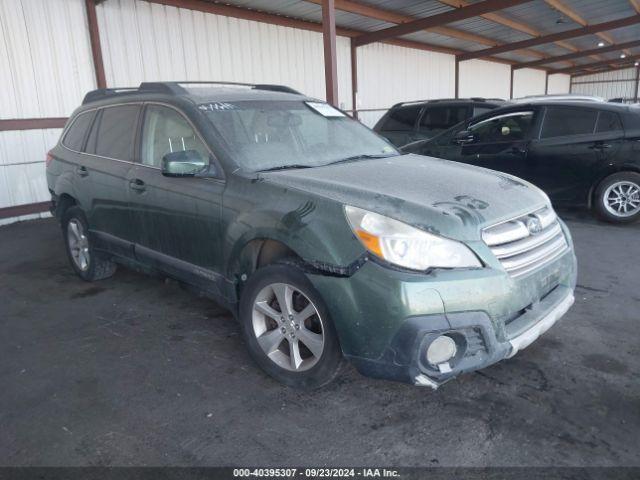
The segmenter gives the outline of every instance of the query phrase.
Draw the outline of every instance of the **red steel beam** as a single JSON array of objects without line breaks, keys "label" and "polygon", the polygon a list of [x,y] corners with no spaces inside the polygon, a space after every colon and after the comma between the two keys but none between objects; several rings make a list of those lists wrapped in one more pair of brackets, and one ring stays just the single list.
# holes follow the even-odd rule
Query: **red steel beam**
[{"label": "red steel beam", "polygon": [[337,63],[336,44],[335,7],[334,0],[323,0],[322,7],[323,47],[324,45],[324,62],[326,93],[326,101],[331,104],[337,107],[338,103]]},{"label": "red steel beam", "polygon": [[46,129],[63,128],[68,118],[57,117],[59,118],[38,118],[16,119],[6,119],[0,120],[0,131],[30,130],[37,129]]},{"label": "red steel beam", "polygon": [[622,50],[638,46],[640,46],[640,40],[633,41],[602,47],[576,52],[554,57],[549,57],[542,59],[518,64],[515,68],[519,69],[522,68],[529,68],[547,64],[559,62],[577,58]]},{"label": "red steel beam", "polygon": [[623,59],[606,60],[598,62],[580,65],[568,68],[562,69],[558,69],[551,72],[554,73],[575,73],[587,69],[592,68],[596,68],[611,66],[616,67],[621,66],[624,64],[630,63],[629,68],[633,67],[633,62],[637,60],[640,56],[635,56],[633,57],[627,57]]},{"label": "red steel beam", "polygon": [[15,217],[45,212],[48,211],[51,203],[49,202],[40,202],[38,203],[27,204],[8,207],[0,208],[0,219],[10,218]]},{"label": "red steel beam", "polygon": [[90,40],[94,66],[95,71],[96,83],[98,88],[106,88],[106,79],[100,41],[100,37],[96,9],[96,0],[85,0],[87,18],[89,29]]},{"label": "red steel beam", "polygon": [[450,23],[492,12],[532,1],[533,0],[484,0],[484,1],[448,11],[440,14],[434,15],[373,32],[364,34],[356,37],[356,46],[360,46],[409,34],[425,29],[441,26]]},{"label": "red steel beam", "polygon": [[542,36],[526,40],[489,48],[477,51],[460,54],[460,60],[466,60],[480,58],[512,51],[558,41],[582,36],[632,25],[640,23],[640,15],[634,15],[632,16],[579,28]]}]

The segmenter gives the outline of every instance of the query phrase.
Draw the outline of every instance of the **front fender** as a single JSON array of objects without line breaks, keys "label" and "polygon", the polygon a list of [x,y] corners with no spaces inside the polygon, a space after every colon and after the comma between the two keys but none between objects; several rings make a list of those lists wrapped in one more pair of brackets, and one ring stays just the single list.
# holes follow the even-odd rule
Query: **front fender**
[{"label": "front fender", "polygon": [[305,261],[312,263],[321,263],[339,267],[351,264],[364,253],[364,249],[351,231],[344,214],[342,204],[313,195],[263,184],[259,190],[268,190],[263,192],[256,192],[255,198],[264,200],[260,205],[254,204],[248,205],[230,221],[226,222],[225,243],[228,249],[224,256],[228,261],[226,267],[228,278],[233,278],[234,268],[239,264],[244,250],[252,241],[268,239],[280,242]]}]

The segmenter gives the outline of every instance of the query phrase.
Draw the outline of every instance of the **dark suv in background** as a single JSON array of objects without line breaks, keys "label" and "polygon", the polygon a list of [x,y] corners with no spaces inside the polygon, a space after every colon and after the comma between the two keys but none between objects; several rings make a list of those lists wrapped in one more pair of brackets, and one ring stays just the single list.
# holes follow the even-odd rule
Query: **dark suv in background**
[{"label": "dark suv in background", "polygon": [[399,103],[390,108],[386,114],[378,121],[374,128],[376,132],[383,136],[396,146],[401,146],[414,141],[432,138],[453,126],[465,120],[505,105],[505,101],[500,99],[469,98],[471,99],[443,99],[423,101],[416,101]]},{"label": "dark suv in background", "polygon": [[502,108],[469,120],[430,140],[415,142],[404,147],[404,151],[467,163],[509,173],[530,181],[545,191],[554,203],[568,205],[589,206],[604,220],[623,224],[640,218],[640,107],[590,101],[563,101],[554,100],[518,104]]}]

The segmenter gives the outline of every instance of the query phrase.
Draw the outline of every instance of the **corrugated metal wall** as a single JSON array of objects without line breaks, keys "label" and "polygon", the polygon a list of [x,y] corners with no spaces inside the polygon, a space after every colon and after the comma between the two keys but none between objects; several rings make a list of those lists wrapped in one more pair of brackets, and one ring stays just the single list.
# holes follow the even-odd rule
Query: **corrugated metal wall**
[{"label": "corrugated metal wall", "polygon": [[548,94],[565,94],[570,92],[570,82],[571,76],[564,74],[554,74],[549,76],[548,85]]},{"label": "corrugated metal wall", "polygon": [[600,96],[606,99],[617,98],[623,98],[628,102],[632,102],[637,96],[637,86],[636,82],[637,68],[627,69],[576,77],[571,80],[571,92],[580,94]]},{"label": "corrugated metal wall", "polygon": [[372,127],[390,106],[401,101],[441,98],[452,98],[455,94],[455,57],[451,55],[406,48],[379,43],[374,43],[357,49],[358,84],[357,101],[357,109],[382,109],[377,111],[359,113],[360,121]]},{"label": "corrugated metal wall", "polygon": [[[86,91],[95,88],[94,73],[83,0],[0,0],[0,119],[21,118],[66,117],[77,107]],[[11,131],[0,132],[0,208],[45,201],[49,198],[44,175],[44,162],[46,153],[55,143],[60,133],[59,129]]]},{"label": "corrugated metal wall", "polygon": [[[325,98],[323,47],[322,34],[315,32],[232,18],[134,0],[108,0],[97,7],[107,85],[136,86],[142,81],[157,80],[214,80],[286,84],[316,98]],[[350,41],[346,37],[337,37],[339,101],[342,108],[351,109]]]},{"label": "corrugated metal wall", "polygon": [[[163,6],[139,0],[106,0],[97,7],[107,86],[134,86],[146,80],[220,80],[287,84],[309,95],[324,99],[325,93],[322,37],[320,33]],[[96,86],[84,0],[0,0],[0,119],[66,117],[79,105],[84,94]],[[358,109],[376,109],[359,115],[365,124],[372,126],[388,107],[399,101],[453,97],[455,93],[455,58],[450,55],[376,43],[358,49]],[[49,200],[44,173],[44,157],[60,133],[60,129],[0,132],[0,208]],[[460,96],[509,97],[510,67],[477,59],[460,63]],[[337,37],[339,97],[341,107],[350,111],[352,100],[349,38]],[[522,71],[514,88],[518,95],[540,91],[540,73]],[[558,77],[550,91],[562,91],[563,81]]]},{"label": "corrugated metal wall", "polygon": [[511,71],[509,65],[475,59],[462,62],[460,62],[459,69],[459,94],[460,98],[471,97],[500,98],[508,99],[510,94]]},{"label": "corrugated metal wall", "polygon": [[533,95],[545,95],[546,72],[542,70],[526,68],[514,70],[513,83],[513,97],[518,98]]}]

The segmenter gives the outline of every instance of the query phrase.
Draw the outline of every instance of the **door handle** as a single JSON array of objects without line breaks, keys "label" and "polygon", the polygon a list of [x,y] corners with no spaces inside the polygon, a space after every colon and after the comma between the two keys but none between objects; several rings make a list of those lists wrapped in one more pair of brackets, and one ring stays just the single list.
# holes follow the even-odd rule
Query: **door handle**
[{"label": "door handle", "polygon": [[82,177],[86,177],[89,173],[86,167],[81,165],[79,166],[77,166],[75,170],[76,174]]},{"label": "door handle", "polygon": [[142,192],[146,190],[145,182],[138,178],[134,179],[129,182],[129,186],[132,190],[136,190],[137,191]]},{"label": "door handle", "polygon": [[526,149],[513,146],[511,150],[512,153],[518,155],[524,155],[527,153]]},{"label": "door handle", "polygon": [[606,144],[601,142],[597,142],[595,143],[588,148],[593,149],[603,150],[606,149],[611,148],[611,144]]}]

